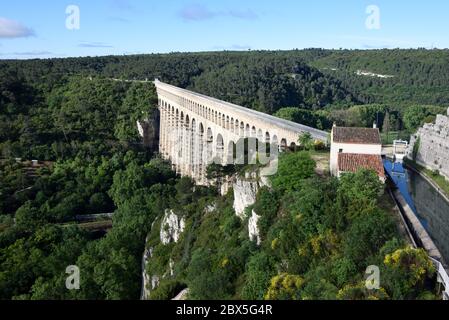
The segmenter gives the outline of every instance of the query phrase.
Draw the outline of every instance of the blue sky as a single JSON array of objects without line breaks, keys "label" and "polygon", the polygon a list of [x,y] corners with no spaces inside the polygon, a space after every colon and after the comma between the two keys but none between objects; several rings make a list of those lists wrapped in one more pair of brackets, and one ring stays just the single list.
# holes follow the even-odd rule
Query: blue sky
[{"label": "blue sky", "polygon": [[[407,48],[423,47],[449,48],[449,0],[412,1],[408,0],[218,0],[74,0],[67,1],[43,0],[2,0],[0,4],[0,59],[13,58],[36,58],[146,53],[188,51],[240,50],[307,48],[311,47],[368,49],[373,48]],[[71,30],[66,28],[66,7],[75,4],[80,10],[79,29]],[[376,5],[380,13],[380,28],[370,29],[365,26],[370,15],[366,11],[369,5]]]}]

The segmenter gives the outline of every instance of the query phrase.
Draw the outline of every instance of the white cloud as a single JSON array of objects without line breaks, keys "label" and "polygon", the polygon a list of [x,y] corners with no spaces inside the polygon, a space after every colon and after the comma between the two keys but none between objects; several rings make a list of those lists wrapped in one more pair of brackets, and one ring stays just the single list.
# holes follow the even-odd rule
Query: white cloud
[{"label": "white cloud", "polygon": [[26,37],[34,36],[35,34],[33,30],[14,20],[12,20],[2,17],[0,17],[0,38],[7,38],[11,39],[15,38]]},{"label": "white cloud", "polygon": [[89,48],[113,48],[113,46],[109,44],[101,42],[83,42],[79,44],[78,47]]},{"label": "white cloud", "polygon": [[258,18],[258,15],[253,11],[249,9],[245,10],[238,10],[214,11],[210,9],[206,6],[201,4],[189,4],[191,5],[184,6],[179,13],[181,18],[186,21],[197,21],[206,20],[218,17],[230,17],[245,20],[253,20]]}]

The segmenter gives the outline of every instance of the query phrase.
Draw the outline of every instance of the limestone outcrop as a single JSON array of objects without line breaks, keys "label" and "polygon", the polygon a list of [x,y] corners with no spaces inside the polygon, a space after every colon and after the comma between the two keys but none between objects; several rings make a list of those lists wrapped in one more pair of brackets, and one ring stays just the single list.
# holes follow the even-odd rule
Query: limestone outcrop
[{"label": "limestone outcrop", "polygon": [[437,115],[435,123],[426,124],[418,130],[416,134],[411,137],[410,145],[407,154],[408,158],[415,160],[417,163],[422,165],[431,170],[437,170],[449,180],[449,108],[447,116],[441,115]]},{"label": "limestone outcrop", "polygon": [[240,217],[240,218],[244,218],[244,213],[246,208],[254,204],[256,200],[256,196],[258,191],[258,182],[254,181],[242,180],[238,179],[233,185],[234,199],[234,203],[233,205],[236,215]]},{"label": "limestone outcrop", "polygon": [[243,219],[244,217],[245,209],[255,203],[258,190],[263,186],[269,186],[269,182],[268,178],[264,177],[264,178],[258,176],[258,172],[249,172],[251,173],[246,173],[244,178],[240,177],[236,177],[233,184],[234,202],[233,207],[235,211],[236,215]]},{"label": "limestone outcrop", "polygon": [[185,288],[187,289],[183,289],[179,294],[175,296],[172,300],[187,300],[189,292],[189,288]]},{"label": "limestone outcrop", "polygon": [[185,226],[185,221],[184,217],[180,217],[171,210],[166,210],[161,225],[160,235],[160,239],[163,244],[168,244],[172,242],[177,242],[181,234],[184,230]]},{"label": "limestone outcrop", "polygon": [[204,213],[206,214],[214,212],[217,208],[217,204],[215,202],[213,203],[212,203],[208,205],[204,208]]},{"label": "limestone outcrop", "polygon": [[225,196],[229,191],[232,187],[234,182],[234,178],[232,177],[228,177],[223,181],[222,181],[220,185],[219,190],[221,196]]},{"label": "limestone outcrop", "polygon": [[[142,259],[142,279],[141,296],[141,300],[146,300],[149,298],[150,290],[149,288],[151,283],[151,287],[153,290],[153,285],[152,276],[147,273],[147,266],[152,255],[153,248],[151,247],[147,247],[149,248],[145,248],[144,253]],[[146,242],[148,241],[148,237],[147,236]]]},{"label": "limestone outcrop", "polygon": [[248,228],[249,238],[251,241],[255,241],[257,245],[260,245],[261,241],[260,232],[258,226],[258,221],[260,218],[260,216],[256,214],[257,213],[253,210],[252,209],[252,213],[248,221]]},{"label": "limestone outcrop", "polygon": [[148,148],[154,151],[158,149],[159,139],[159,121],[160,123],[158,112],[154,112],[152,116],[146,119],[142,120],[138,120],[136,123],[139,134],[143,139],[143,145]]},{"label": "limestone outcrop", "polygon": [[[153,256],[153,247],[150,246],[145,249],[142,259],[142,282],[141,299],[145,300],[149,299],[150,293],[159,286],[161,280],[165,278],[174,276],[174,261],[170,259],[167,272],[162,275],[154,274],[149,274],[147,270]],[[161,223],[159,234],[161,243],[165,245],[173,242],[177,242],[185,228],[185,218],[179,216],[172,210],[166,210]],[[148,243],[148,236],[145,242]],[[153,230],[154,223],[153,222],[152,228]]]}]

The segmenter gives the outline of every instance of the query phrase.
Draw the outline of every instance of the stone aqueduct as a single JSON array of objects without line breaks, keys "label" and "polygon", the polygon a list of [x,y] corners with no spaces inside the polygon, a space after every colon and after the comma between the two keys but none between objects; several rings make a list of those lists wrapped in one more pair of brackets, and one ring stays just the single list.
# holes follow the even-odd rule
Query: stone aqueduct
[{"label": "stone aqueduct", "polygon": [[285,120],[266,114],[183,89],[155,80],[158,97],[158,104],[160,115],[159,151],[164,158],[171,161],[175,170],[183,176],[191,176],[198,184],[206,184],[206,166],[213,159],[219,159],[221,163],[225,163],[228,159],[233,159],[234,147],[243,138],[253,138],[277,147],[280,151],[296,146],[300,133],[309,132],[315,140],[319,140],[327,143],[328,136],[326,132]]}]

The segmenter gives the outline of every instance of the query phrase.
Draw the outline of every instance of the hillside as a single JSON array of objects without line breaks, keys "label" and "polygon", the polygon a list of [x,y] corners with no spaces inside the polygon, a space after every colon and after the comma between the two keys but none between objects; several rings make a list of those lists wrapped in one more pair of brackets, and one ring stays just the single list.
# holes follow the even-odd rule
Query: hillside
[{"label": "hillside", "polygon": [[[427,50],[423,49],[413,50],[370,50],[366,51],[354,50],[333,51],[327,56],[313,60],[310,64],[327,75],[342,81],[343,85],[358,93],[364,102],[371,103],[380,103],[406,105],[408,104],[449,105],[449,76],[448,72],[449,50]],[[375,74],[373,75],[357,75],[358,71]],[[375,75],[385,76],[381,77]]]},{"label": "hillside", "polygon": [[[170,299],[188,286],[192,298],[303,299],[436,299],[433,283],[434,269],[422,251],[410,249],[398,229],[393,213],[382,195],[383,188],[371,173],[363,171],[338,181],[316,170],[312,151],[285,152],[280,160],[278,174],[261,185],[256,173],[240,171],[229,177],[229,193],[221,195],[219,186],[199,187],[186,178],[181,178],[154,151],[142,147],[135,121],[145,119],[154,125],[157,118],[157,97],[152,83],[117,81],[113,79],[151,79],[158,77],[167,82],[320,128],[328,129],[334,121],[349,125],[370,126],[378,118],[385,129],[412,131],[423,122],[431,120],[449,100],[443,89],[438,100],[426,94],[435,86],[447,86],[447,75],[433,72],[444,70],[447,51],[331,51],[312,49],[299,51],[195,53],[18,61],[0,61],[0,250],[0,299],[138,299],[141,291],[143,253],[147,252],[146,275],[160,284],[148,289],[150,299]],[[78,225],[76,216],[113,212],[112,229],[104,233],[92,233]],[[377,265],[385,276],[381,291],[368,292],[362,284],[367,265]],[[247,211],[237,212],[234,202],[248,183],[258,185],[254,200]],[[66,267],[74,264],[82,268],[81,290],[69,291],[65,289]],[[353,74],[359,69],[378,74],[393,74],[393,79]],[[406,71],[422,64],[431,69],[427,75],[413,70],[409,79]],[[31,178],[26,164],[35,159],[50,166],[37,165]],[[184,226],[175,230],[163,221],[172,219]],[[388,90],[400,90],[397,95],[389,95]],[[344,71],[333,74],[336,65]],[[394,87],[387,81],[398,81]],[[373,56],[377,64],[369,64]],[[397,106],[393,99],[401,99]]]},{"label": "hillside", "polygon": [[[242,76],[246,76],[245,71],[263,70],[265,65],[268,77],[272,71],[276,74],[291,75],[298,73],[304,75],[308,80],[321,77],[320,72],[324,74],[326,84],[337,85],[334,81],[343,81],[343,89],[357,96],[357,100],[366,103],[449,104],[448,86],[449,82],[448,70],[449,58],[449,50],[428,50],[424,49],[412,50],[334,50],[311,49],[307,50],[277,51],[179,53],[124,56],[113,56],[22,61],[18,60],[0,60],[1,69],[10,67],[23,73],[28,80],[46,84],[58,81],[61,77],[75,74],[98,75],[106,77],[132,79],[153,79],[157,77],[164,81],[178,86],[194,88],[196,78],[209,77],[210,82],[218,78],[213,75],[220,76],[220,82],[225,78],[232,78],[232,68],[243,67]],[[391,75],[391,78],[380,78],[369,76],[357,76],[357,70],[382,75]],[[238,84],[232,83],[220,84],[212,82],[212,85],[219,85],[224,89]],[[218,74],[220,70],[225,70],[227,74]],[[289,86],[287,82],[280,86]],[[291,94],[285,90],[284,94]]]},{"label": "hillside", "polygon": [[[148,299],[171,299],[186,287],[190,299],[308,300],[399,299],[433,299],[432,286],[427,286],[426,281],[432,277],[435,271],[424,251],[411,249],[397,228],[397,217],[387,196],[379,196],[384,190],[375,173],[364,171],[344,176],[340,181],[326,176],[318,176],[315,172],[315,162],[308,152],[282,154],[278,173],[267,181],[260,178],[254,169],[248,169],[247,174],[239,174],[227,180],[232,189],[223,197],[203,196],[199,190],[195,191],[187,178],[182,178],[178,184],[175,200],[167,210],[156,218],[146,241],[145,269],[146,291],[144,296]],[[382,276],[382,284],[380,290],[369,290],[365,287],[364,276],[368,265],[379,266]],[[258,192],[244,212],[236,212],[236,203],[252,197],[254,188]],[[419,267],[422,272],[420,277],[412,279]]]},{"label": "hillside", "polygon": [[[432,121],[437,113],[444,112],[449,104],[449,50],[335,50],[307,49],[309,50],[182,53],[74,58],[41,60],[0,60],[1,74],[16,74],[43,99],[56,87],[65,84],[72,76],[149,80],[156,78],[169,83],[265,112],[278,115],[293,121],[312,119],[305,124],[328,130],[334,121],[342,125],[371,126],[375,120],[381,128],[387,115],[393,126],[385,131],[402,132],[401,137],[405,138],[425,122]],[[368,113],[354,106],[372,104]],[[410,124],[407,113],[418,119]],[[285,108],[299,109],[293,115],[291,110]]]}]

